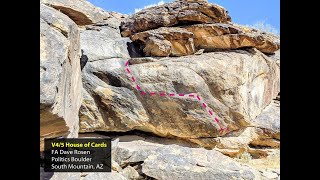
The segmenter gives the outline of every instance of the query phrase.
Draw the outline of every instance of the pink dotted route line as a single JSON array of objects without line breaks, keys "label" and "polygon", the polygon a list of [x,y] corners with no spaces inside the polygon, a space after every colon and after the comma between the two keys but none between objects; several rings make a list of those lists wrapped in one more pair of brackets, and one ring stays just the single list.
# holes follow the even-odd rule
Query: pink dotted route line
[{"label": "pink dotted route line", "polygon": [[[136,81],[136,80],[132,74],[129,67],[129,61],[128,59],[125,63],[125,71],[126,71],[128,76],[131,77],[131,81],[135,84],[135,88],[139,91],[141,95],[146,95],[155,96],[158,94],[162,97],[168,96],[171,97],[183,97],[196,98],[202,105],[210,115],[211,116],[213,117],[213,113],[212,109],[209,108],[202,98],[198,95],[194,93],[188,94],[181,93],[177,94],[175,93],[153,92],[148,92],[142,91],[140,86]],[[229,130],[227,126],[225,129],[217,117],[214,117],[214,120],[220,128],[219,133],[222,133]]]}]

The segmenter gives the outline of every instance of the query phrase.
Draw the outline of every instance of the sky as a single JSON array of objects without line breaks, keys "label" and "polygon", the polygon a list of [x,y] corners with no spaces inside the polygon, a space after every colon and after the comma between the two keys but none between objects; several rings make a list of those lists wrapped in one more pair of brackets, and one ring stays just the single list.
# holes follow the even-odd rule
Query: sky
[{"label": "sky", "polygon": [[[272,31],[277,34],[281,33],[280,32],[280,0],[209,0],[210,3],[214,3],[224,7],[226,9],[227,9],[232,19],[232,21],[238,24],[246,25],[254,27],[259,27],[266,28],[270,31]],[[100,7],[105,10],[110,11],[114,11],[119,12],[125,14],[132,14],[150,5],[154,5],[166,3],[174,1],[175,0],[87,0],[96,6]]]}]

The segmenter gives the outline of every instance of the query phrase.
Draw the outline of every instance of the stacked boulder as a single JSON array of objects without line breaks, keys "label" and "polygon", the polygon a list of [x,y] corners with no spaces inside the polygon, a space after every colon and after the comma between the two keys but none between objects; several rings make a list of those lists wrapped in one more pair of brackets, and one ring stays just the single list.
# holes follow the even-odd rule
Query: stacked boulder
[{"label": "stacked boulder", "polygon": [[139,45],[139,48],[145,56],[182,56],[194,54],[199,50],[212,51],[224,49],[235,49],[249,47],[254,47],[264,53],[271,54],[280,48],[279,38],[273,35],[258,31],[247,27],[243,27],[232,23],[227,11],[222,7],[218,5],[209,3],[207,1],[187,0],[178,0],[174,2],[146,9],[135,14],[126,19],[121,25],[121,36],[128,37]]},{"label": "stacked boulder", "polygon": [[[204,0],[181,0],[143,10],[131,16],[124,15],[114,12],[106,12],[84,0],[40,0],[40,122],[41,130],[40,134],[41,150],[43,150],[43,138],[78,137],[101,136],[105,132],[114,138],[112,144],[112,173],[46,173],[40,168],[41,179],[202,179],[280,179],[280,162],[279,158],[280,136],[280,44],[279,37],[232,23],[227,11],[218,5],[211,4]],[[141,94],[126,71],[127,67],[141,89],[149,94]],[[206,103],[207,109],[195,98],[184,97],[188,95],[198,94]],[[223,125],[226,130],[220,131],[219,125]],[[218,125],[214,118],[220,120]],[[169,93],[177,94],[171,97]]]}]

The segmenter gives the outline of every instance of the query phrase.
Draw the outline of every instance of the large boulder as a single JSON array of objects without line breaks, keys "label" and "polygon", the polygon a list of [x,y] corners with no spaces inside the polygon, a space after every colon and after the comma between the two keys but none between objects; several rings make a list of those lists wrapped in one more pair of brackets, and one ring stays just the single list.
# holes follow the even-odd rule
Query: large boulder
[{"label": "large boulder", "polygon": [[275,36],[252,29],[241,27],[243,26],[228,24],[217,23],[213,24],[198,24],[189,26],[173,27],[161,27],[157,29],[141,32],[130,36],[130,39],[136,43],[143,52],[143,55],[148,56],[183,56],[195,54],[196,50],[202,49],[208,52],[212,51],[255,47],[262,52],[267,54],[271,54],[280,48],[279,38]]},{"label": "large boulder", "polygon": [[[109,136],[116,137],[119,132],[130,134],[140,134],[141,136],[122,136],[112,142],[112,173],[46,173],[40,168],[41,179],[187,179],[276,179],[280,177],[279,154],[280,139],[279,104],[271,102],[275,99],[280,100],[279,88],[280,54],[279,37],[232,23],[225,9],[217,5],[211,4],[204,0],[178,0],[172,3],[146,9],[131,16],[128,16],[113,12],[106,12],[83,0],[40,0],[48,5],[41,4],[40,31],[40,83],[41,87],[40,100],[40,140],[61,136],[70,137],[77,137],[79,131],[82,137],[97,137],[93,132],[98,131],[100,137],[105,137],[103,131]],[[148,57],[132,58],[140,56],[152,56]]]},{"label": "large boulder", "polygon": [[99,22],[106,18],[110,17],[110,14],[104,11],[100,8],[98,8],[94,6],[89,2],[85,0],[40,0],[40,3],[41,2],[56,9],[70,17],[77,25],[87,25]]},{"label": "large boulder", "polygon": [[113,158],[125,169],[131,165],[139,172],[140,176],[145,177],[159,179],[217,179],[259,179],[260,175],[257,171],[233,160],[233,159],[226,156],[215,150],[208,150],[201,148],[192,148],[186,144],[182,145],[178,145],[169,143],[159,138],[153,139],[149,137],[145,138],[138,137],[132,138],[128,138],[120,137],[120,140],[113,154]]},{"label": "large boulder", "polygon": [[[81,107],[80,116],[81,123],[80,121],[81,132],[90,132],[99,130],[106,131],[129,131],[135,129],[140,129],[140,127],[146,127],[145,123],[148,122],[148,117],[145,110],[142,105],[140,101],[138,101],[133,92],[126,88],[120,87],[115,87],[104,84],[99,84],[102,86],[98,86],[90,92],[95,95],[95,100],[90,104],[86,98]],[[85,116],[84,117],[85,113],[91,114],[93,116]],[[95,108],[94,104],[98,104],[99,108]],[[89,112],[82,110],[82,108],[86,108]]]},{"label": "large boulder", "polygon": [[[99,129],[102,130],[110,129],[107,131],[127,131],[141,126],[147,118],[146,114],[140,102],[136,100],[134,93],[118,84],[120,81],[113,77],[116,72],[112,71],[121,67],[123,61],[130,57],[127,48],[127,44],[131,42],[129,38],[122,38],[120,34],[119,27],[115,26],[121,22],[123,15],[116,13],[112,13],[112,17],[96,24],[85,26],[85,29],[81,31],[80,36],[82,55],[87,60],[82,71],[82,79],[84,87],[83,91],[84,97],[80,110],[80,132],[91,132]],[[105,72],[104,73],[98,72],[98,69]],[[110,69],[107,73],[105,69]]]},{"label": "large boulder", "polygon": [[194,54],[199,50],[210,52],[211,51],[246,48],[256,48],[262,52],[268,54],[272,54],[280,48],[280,38],[274,35],[244,26],[238,25],[230,22],[231,20],[226,11],[220,6],[203,1],[198,1],[192,0],[188,1],[184,0],[180,0],[171,3],[146,9],[124,19],[124,21],[121,25],[122,36],[129,37],[138,47],[142,56],[182,56]]},{"label": "large boulder", "polygon": [[170,179],[182,180],[187,179],[202,179],[207,180],[214,179],[218,180],[233,179],[244,179],[249,180],[258,179],[256,171],[240,164],[236,162],[230,158],[214,150],[206,150],[202,148],[193,148],[181,147],[177,145],[168,145],[163,148],[158,149],[156,153],[149,155],[147,159],[145,159],[142,165],[142,172],[148,176],[161,180]]},{"label": "large boulder", "polygon": [[[216,43],[224,52],[205,53],[195,56],[193,44],[202,49],[201,42],[214,36],[237,35],[249,36],[254,30],[230,23],[225,11],[221,7],[221,17],[225,17],[224,24],[215,21],[208,24],[199,24],[200,22],[187,23],[179,27],[159,27],[164,25],[160,23],[157,27],[134,30],[137,26],[128,27],[132,42],[127,38],[121,38],[120,29],[124,30],[131,20],[142,18],[151,11],[160,12],[176,11],[166,7],[174,7],[178,4],[185,6],[182,11],[188,11],[194,7],[198,7],[192,10],[201,11],[209,6],[217,13],[220,7],[205,2],[187,1],[177,1],[170,4],[147,9],[135,15],[127,17],[116,15],[99,23],[87,26],[81,33],[81,39],[82,55],[87,61],[82,70],[84,98],[80,112],[80,132],[104,131],[109,132],[123,132],[135,130],[149,132],[164,137],[178,137],[198,144],[204,147],[213,148],[217,143],[215,137],[224,136],[230,132],[244,129],[252,124],[252,120],[256,118],[279,92],[279,67],[272,57],[267,56],[256,49],[238,50],[228,50],[244,47],[255,47],[255,44],[248,45],[246,40],[230,43],[224,47],[220,42]],[[145,54],[161,56],[178,56],[189,55],[182,57],[170,57],[160,58],[154,57],[130,58],[130,47],[133,43],[134,47],[139,43]],[[155,19],[159,15],[147,17],[152,22],[159,22]],[[123,21],[121,29],[112,25]],[[265,35],[260,42],[265,41],[269,35]],[[149,20],[141,24],[149,25]],[[250,137],[248,143],[255,139]],[[197,34],[196,28],[202,32]],[[200,8],[199,3],[205,5]],[[213,48],[208,46],[207,51]],[[208,43],[214,44],[216,40]],[[129,58],[130,65],[126,63]],[[196,44],[192,39],[197,40]],[[236,41],[237,38],[231,40]]]},{"label": "large boulder", "polygon": [[131,36],[131,40],[137,42],[144,44],[143,52],[147,56],[177,56],[190,55],[195,53],[195,49],[193,41],[193,34],[190,32],[182,28],[173,27],[169,28],[162,27],[155,30],[151,30],[142,32]]},{"label": "large boulder", "polygon": [[43,146],[42,142],[44,138],[51,138],[60,136],[77,137],[79,128],[79,119],[78,114],[82,99],[81,89],[82,87],[80,65],[80,41],[78,26],[67,16],[51,7],[41,4],[40,5],[40,132],[41,150],[43,150]]},{"label": "large boulder", "polygon": [[166,4],[145,9],[128,17],[121,25],[121,34],[126,37],[130,36],[136,33],[161,27],[167,27],[180,25],[184,24],[203,23],[223,22],[227,22],[231,20],[231,19],[227,12],[224,8],[220,6],[215,4],[211,4],[205,1],[190,1],[180,0],[170,3]]},{"label": "large boulder", "polygon": [[125,57],[123,54],[127,51],[127,43],[129,42],[129,38],[122,38],[116,29],[112,28],[107,25],[103,24],[101,24],[98,29],[91,26],[87,27],[86,30],[82,31],[80,35],[81,47],[82,51],[82,55],[87,57],[89,62],[90,61],[95,61],[108,59],[113,58],[127,58],[129,57],[128,53]]},{"label": "large boulder", "polygon": [[[130,72],[129,77],[125,66],[126,60],[117,58],[88,62],[83,71],[84,86],[94,99],[91,104],[97,104],[99,110],[91,111],[92,115],[90,120],[81,119],[83,131],[119,131],[140,130],[153,133],[165,137],[180,137],[198,143],[205,147],[214,147],[214,141],[208,140],[218,136],[222,136],[230,131],[241,129],[252,124],[252,120],[261,113],[264,108],[276,97],[279,91],[279,67],[274,60],[257,50],[249,52],[241,50],[207,53],[196,56],[194,55],[176,58],[163,58],[146,61],[142,58],[132,58],[129,67]],[[196,94],[201,97],[201,102],[195,97],[188,96]],[[136,80],[132,83],[132,75]],[[151,91],[157,94],[150,95]],[[95,128],[96,123],[101,124]],[[138,85],[141,90],[136,90]],[[175,96],[169,96],[170,92]],[[207,106],[204,108],[203,102]]]},{"label": "large boulder", "polygon": [[198,24],[186,27],[186,29],[194,34],[194,43],[196,48],[200,49],[204,49],[207,51],[211,51],[219,49],[235,49],[247,47],[254,47],[264,53],[269,53],[269,54],[274,52],[280,48],[279,38],[275,36],[252,29],[246,28],[244,31],[244,27],[236,26],[229,24],[216,23],[214,24]]}]

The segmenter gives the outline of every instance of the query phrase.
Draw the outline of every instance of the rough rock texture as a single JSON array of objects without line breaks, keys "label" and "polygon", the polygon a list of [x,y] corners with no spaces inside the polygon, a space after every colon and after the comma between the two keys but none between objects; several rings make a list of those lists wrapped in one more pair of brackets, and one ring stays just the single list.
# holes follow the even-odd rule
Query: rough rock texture
[{"label": "rough rock texture", "polygon": [[[148,121],[148,118],[144,109],[141,103],[137,100],[132,92],[125,88],[114,87],[108,85],[100,84],[101,86],[96,87],[92,92],[96,97],[96,101],[99,106],[104,108],[99,111],[93,111],[92,114],[97,116],[99,120],[99,116],[102,117],[102,121],[96,121],[94,119],[85,117],[81,117],[81,131],[91,131],[95,130],[112,131],[128,131],[134,129],[141,129],[138,127],[144,127],[144,123]],[[94,104],[89,104],[89,106],[93,107]],[[83,113],[82,110],[80,115]]]},{"label": "rough rock texture", "polygon": [[[82,86],[81,79],[80,62],[79,31],[76,24],[64,14],[48,6],[41,4],[40,7],[40,141],[42,142],[44,138],[51,138],[61,136],[76,137],[78,136],[79,124],[78,112],[81,104],[82,98],[81,90]],[[43,144],[41,143],[41,150]]]},{"label": "rough rock texture", "polygon": [[182,147],[175,145],[171,145],[160,149],[154,154],[148,156],[144,161],[142,165],[142,172],[147,175],[160,180],[165,179],[209,179],[215,179],[219,180],[232,179],[255,179],[254,172],[250,169],[235,162],[231,159],[214,150],[206,150],[202,148],[190,148]]},{"label": "rough rock texture", "polygon": [[[238,132],[234,132],[229,134],[225,137],[220,137],[213,139],[216,143],[215,149],[230,157],[235,157],[241,154],[241,153],[248,152],[252,157],[257,158],[263,158],[267,156],[271,147],[272,149],[276,148],[280,148],[280,141],[276,140],[269,136],[260,129],[255,127],[249,127],[245,129]],[[261,147],[265,148],[263,149],[259,148]]]},{"label": "rough rock texture", "polygon": [[255,47],[259,50],[264,53],[270,54],[278,50],[280,46],[279,38],[270,34],[252,29],[230,24],[214,23],[216,24],[197,24],[189,26],[173,27],[161,27],[157,29],[137,33],[131,36],[130,39],[140,45],[139,49],[142,49],[145,56],[183,56],[193,54],[198,50],[202,49],[208,52],[212,51]]},{"label": "rough rock texture", "polygon": [[58,10],[70,17],[77,25],[87,25],[99,22],[106,18],[110,16],[109,13],[106,12],[101,9],[94,6],[89,2],[85,0],[41,0],[39,1]]},{"label": "rough rock texture", "polygon": [[280,99],[279,95],[276,100],[269,104],[253,121],[254,126],[256,127],[256,131],[259,136],[259,138],[255,139],[254,140],[250,142],[250,145],[254,147],[266,147],[279,148],[280,146],[280,103]]},{"label": "rough rock texture", "polygon": [[[191,148],[191,146],[184,144],[179,145],[167,143],[161,138],[157,138],[153,139],[149,137],[145,138],[137,136],[120,136],[120,140],[115,149],[113,156],[118,163],[125,168],[134,166],[136,171],[139,172],[140,177],[145,177],[159,179],[202,179],[206,180],[213,179],[263,179],[262,176],[263,171],[259,172],[254,169],[256,165],[262,170],[269,168],[276,168],[277,166],[271,164],[267,164],[266,161],[255,161],[250,164],[249,162],[237,162],[231,158],[227,157],[215,150],[208,150],[201,148]],[[251,166],[244,165],[249,163]],[[278,156],[276,160],[280,160]],[[265,172],[270,173],[270,170]]]},{"label": "rough rock texture", "polygon": [[[115,139],[112,143],[112,173],[46,173],[40,168],[42,179],[187,179],[280,179],[279,155],[280,139],[279,107],[280,61],[279,38],[273,35],[231,23],[227,11],[217,5],[213,5],[204,0],[179,0],[172,3],[147,9],[131,16],[127,16],[114,12],[105,12],[82,0],[41,0],[52,7],[41,5],[40,32],[41,55],[40,77],[41,91],[40,113],[41,119],[41,138],[63,136],[76,137],[80,126],[81,137],[86,137],[98,130],[99,137],[104,137],[104,132]],[[201,97],[201,101],[187,95],[197,94]],[[140,136],[119,136],[119,134],[135,134]],[[129,59],[129,69],[124,68]],[[167,95],[174,92],[174,98]],[[155,92],[155,96],[150,96],[150,92]],[[140,94],[139,89],[147,94]],[[80,122],[75,118],[79,115]],[[158,94],[165,93],[165,97]],[[139,57],[146,55],[152,57]]]},{"label": "rough rock texture", "polygon": [[[250,125],[252,120],[276,97],[279,91],[279,68],[275,62],[257,50],[250,52],[238,50],[234,51],[209,53],[196,56],[190,56],[175,58],[163,58],[151,63],[134,64],[136,59],[131,59],[130,70],[143,90],[147,92],[184,93],[198,93],[213,111],[213,116],[219,118],[222,125],[227,126],[231,131]],[[135,90],[135,86],[126,75],[124,67],[125,60],[121,59],[108,59],[110,60],[89,62],[84,69],[84,75],[85,87],[91,90],[93,96],[97,96],[95,103],[100,106],[102,99],[108,98],[109,102],[101,106],[100,111],[96,116],[107,115],[102,118],[105,123],[96,130],[111,131],[126,131],[135,129],[154,133],[161,136],[174,136],[194,141],[206,138],[210,138],[226,134],[219,132],[219,128],[210,115],[196,99],[177,97],[143,96]],[[89,122],[88,126],[81,129],[85,131],[93,131]],[[205,143],[197,141],[207,147],[212,147],[215,143]],[[116,108],[125,114],[115,112],[112,108],[108,108],[108,105]],[[113,95],[113,99],[108,97],[107,92]],[[91,119],[91,123],[102,122],[101,120],[95,121]],[[118,102],[119,97],[127,97]],[[136,62],[141,62],[139,57]],[[122,102],[126,103],[117,105]]]},{"label": "rough rock texture", "polygon": [[262,52],[267,53],[272,53],[280,48],[280,43],[278,42],[278,38],[271,36],[253,29],[245,31],[235,26],[228,24],[217,23],[215,24],[199,24],[186,27],[186,29],[194,34],[194,41],[195,47],[199,49],[203,48],[207,51],[210,51],[218,49],[236,49],[246,47],[254,47]]},{"label": "rough rock texture", "polygon": [[123,57],[123,53],[127,51],[127,44],[130,40],[127,38],[122,38],[119,34],[115,28],[109,27],[107,23],[102,23],[101,26],[98,26],[99,29],[93,29],[92,26],[87,27],[87,29],[81,32],[80,38],[81,44],[81,48],[83,52],[82,54],[88,58],[88,61],[95,61],[108,59],[112,58],[125,58],[130,56],[128,55],[124,57]]},{"label": "rough rock texture", "polygon": [[48,172],[44,172],[44,170],[41,166],[40,169],[40,180],[62,180],[60,179],[68,180],[76,180],[81,179],[81,174],[76,172],[72,172],[58,173]]},{"label": "rough rock texture", "polygon": [[[122,36],[130,36],[131,40],[138,44],[141,51],[144,56],[182,56],[194,54],[199,50],[212,51],[227,49],[249,48],[254,47],[266,54],[271,54],[280,48],[280,44],[279,37],[273,35],[269,33],[263,32],[243,26],[231,23],[226,11],[221,7],[201,1],[182,1],[182,0],[160,6],[145,9],[125,19],[121,26]],[[218,20],[213,14],[218,14],[224,18]]]},{"label": "rough rock texture", "polygon": [[117,79],[117,72],[115,70],[122,66],[123,60],[130,57],[127,48],[127,43],[130,43],[130,39],[121,37],[118,27],[114,26],[114,24],[119,24],[122,18],[119,14],[105,20],[101,23],[88,26],[82,31],[80,36],[82,52],[82,56],[87,58],[86,64],[82,71],[84,99],[80,111],[80,132],[90,132],[99,130],[108,131],[127,131],[141,127],[148,118],[142,105],[136,98],[133,91],[130,90],[121,86],[121,81]]},{"label": "rough rock texture", "polygon": [[118,163],[121,167],[125,167],[131,164],[144,161],[150,154],[154,153],[156,149],[164,146],[161,144],[146,141],[146,139],[142,137],[138,136],[120,136],[120,141],[117,145],[115,149],[112,153],[113,160]]},{"label": "rough rock texture", "polygon": [[100,179],[107,180],[129,180],[120,174],[115,172],[107,173],[99,173],[93,172],[95,173],[89,173],[83,178],[80,179],[83,180],[96,180]]},{"label": "rough rock texture", "polygon": [[186,30],[182,28],[175,28],[177,27],[167,28],[162,27],[155,30],[150,30],[135,34],[131,38],[132,41],[136,41],[143,42],[144,46],[143,51],[146,56],[180,56],[194,54],[195,50],[193,40],[193,34]]},{"label": "rough rock texture", "polygon": [[[259,52],[255,54],[245,53],[244,51],[233,52],[209,53],[197,56],[191,56],[180,58],[169,58],[158,63],[149,63],[133,65],[130,67],[132,72],[139,82],[141,88],[148,92],[155,91],[171,92],[176,93],[196,93],[202,96],[213,111],[223,122],[231,125],[231,129],[235,126],[239,126],[247,124],[254,118],[270,103],[272,98],[276,96],[279,90],[279,70],[275,63]],[[198,103],[189,99],[181,98],[157,97],[146,97],[141,100],[146,102],[145,107],[155,122],[154,124],[168,120],[168,122],[155,128],[159,131],[162,130],[176,136],[180,133],[190,137],[211,137],[215,127],[210,117]],[[170,133],[170,122],[174,122],[180,128],[175,128],[174,132]],[[202,131],[195,132],[194,126],[201,126]],[[193,128],[186,126],[189,122],[193,124]]]},{"label": "rough rock texture", "polygon": [[276,149],[280,148],[280,102],[276,100],[270,103],[253,121],[253,127],[248,127],[242,130],[236,131],[233,132],[224,137],[219,137],[214,139],[215,145],[216,143],[215,149],[231,157],[236,157],[242,153],[247,152],[254,158],[264,158],[270,154],[271,149]]},{"label": "rough rock texture", "polygon": [[275,180],[279,180],[280,178],[280,150],[278,149],[270,149],[268,153],[268,156],[263,158],[247,158],[249,159],[243,158],[235,158],[235,160],[241,163],[246,165],[251,168],[253,168],[259,171],[260,177],[260,179],[265,180],[271,180],[269,179]]},{"label": "rough rock texture", "polygon": [[125,178],[126,176],[126,179],[133,180],[138,179],[140,175],[139,174],[136,169],[131,166],[127,166],[126,169],[125,167],[121,173]]},{"label": "rough rock texture", "polygon": [[138,32],[154,29],[161,27],[165,27],[176,26],[181,24],[192,23],[204,23],[223,22],[227,22],[231,20],[231,19],[226,10],[220,6],[215,4],[211,4],[205,1],[188,1],[180,0],[175,2],[153,7],[145,9],[127,18],[121,25],[121,34],[126,37],[130,36]]},{"label": "rough rock texture", "polygon": [[[276,97],[279,91],[279,66],[274,60],[255,49],[246,50],[238,50],[210,53],[205,53],[195,56],[188,56],[177,58],[130,58],[130,71],[143,91],[147,92],[182,93],[186,94],[193,93],[198,93],[212,110],[212,117],[196,99],[190,99],[182,97],[167,97],[141,95],[136,89],[136,84],[131,82],[124,68],[124,64],[131,54],[130,49],[131,42],[126,38],[122,38],[118,29],[110,25],[110,20],[105,20],[104,22],[88,26],[81,33],[81,46],[83,51],[82,56],[87,58],[87,62],[82,71],[85,98],[80,111],[80,132],[107,131],[118,131],[122,132],[134,130],[149,132],[165,137],[178,137],[197,143],[204,147],[213,148],[217,142],[212,138],[222,136],[231,131],[241,130],[248,126],[252,125],[252,120],[261,113],[264,108]],[[190,38],[194,38],[193,33],[177,27],[161,27],[154,30],[150,30],[134,34],[131,38],[137,42],[143,42],[147,45],[143,49],[145,53],[156,53],[160,56],[175,55],[182,55],[181,50],[192,45]],[[202,38],[206,38],[206,35],[214,35],[250,33],[251,29],[239,27],[237,25],[216,23],[215,25],[192,25],[184,26],[193,29],[203,26]],[[163,7],[172,6],[176,3],[181,3],[190,7],[197,6],[198,2],[194,3],[180,1],[165,5]],[[122,17],[114,16],[112,23],[123,21]],[[219,125],[215,122],[213,117],[219,118]],[[143,10],[145,11],[154,10],[163,6]],[[225,131],[220,131],[221,126],[229,129]],[[135,18],[139,17],[144,15],[137,13]],[[131,17],[127,17],[124,21],[130,21]],[[190,53],[195,51],[184,51]]]},{"label": "rough rock texture", "polygon": [[275,101],[266,107],[258,117],[253,120],[253,124],[257,127],[263,129],[264,133],[267,134],[268,134],[273,138],[280,140],[280,102]]},{"label": "rough rock texture", "polygon": [[275,50],[274,54],[273,54],[269,56],[270,57],[275,60],[278,64],[280,67],[280,49],[276,51]]},{"label": "rough rock texture", "polygon": [[80,120],[80,125],[79,123],[80,131],[88,130],[87,131],[93,130],[100,129],[104,123],[102,116],[99,111],[98,105],[95,102],[93,98],[84,88],[82,89],[83,99],[82,104],[80,108],[79,118]]},{"label": "rough rock texture", "polygon": [[226,155],[231,156],[229,157],[234,157],[246,151],[248,151],[249,147],[248,145],[254,140],[259,138],[259,137],[255,131],[255,127],[249,127],[237,132],[233,132],[229,134],[225,137],[220,137],[213,139],[216,143],[215,149],[221,152]]}]

